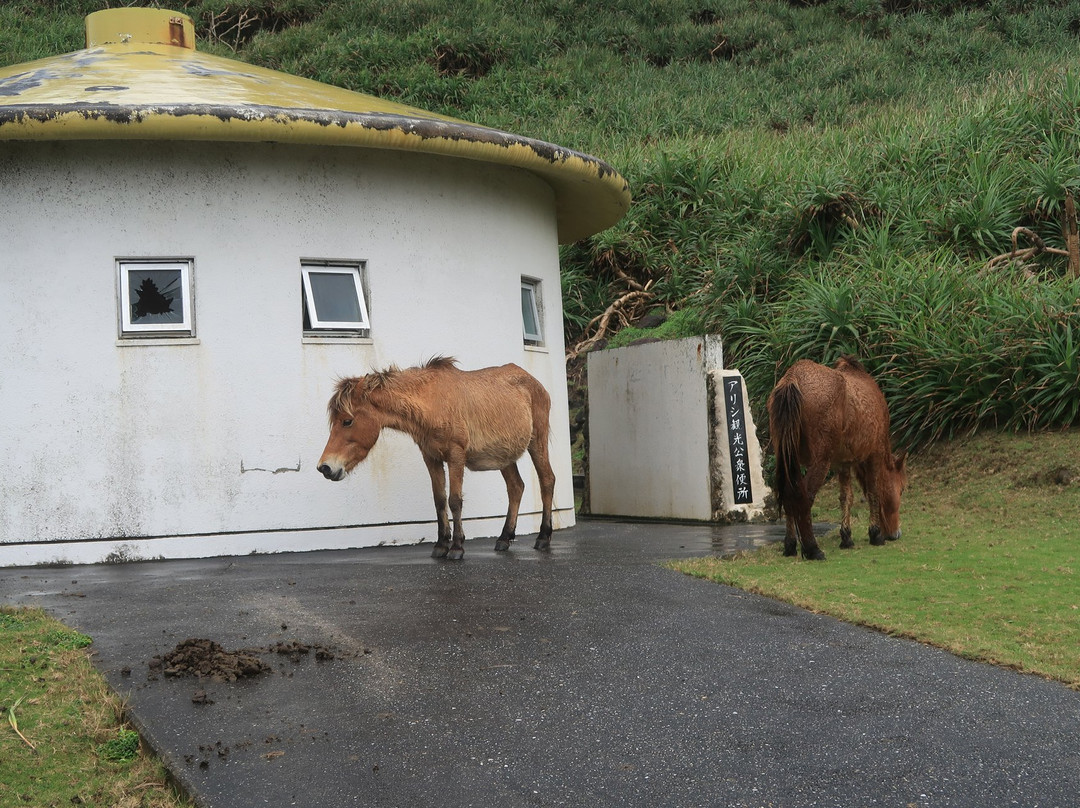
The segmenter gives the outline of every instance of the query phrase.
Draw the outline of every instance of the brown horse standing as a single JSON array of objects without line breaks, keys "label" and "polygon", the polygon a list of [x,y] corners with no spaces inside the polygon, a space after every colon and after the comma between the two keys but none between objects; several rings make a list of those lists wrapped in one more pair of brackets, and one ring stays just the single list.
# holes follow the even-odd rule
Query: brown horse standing
[{"label": "brown horse standing", "polygon": [[800,540],[804,559],[825,560],[814,536],[811,517],[812,504],[831,467],[836,467],[841,490],[841,548],[853,547],[850,522],[852,500],[851,471],[855,472],[868,501],[870,514],[869,541],[875,546],[900,537],[899,504],[906,481],[906,453],[892,454],[888,408],[880,388],[857,359],[844,355],[832,369],[807,360],[796,361],[777,384],[768,400],[770,431],[776,455],[776,489],[787,518],[784,554],[796,555],[796,535]]},{"label": "brown horse standing", "polygon": [[[408,433],[419,446],[430,476],[438,522],[438,536],[432,558],[463,559],[462,490],[464,470],[500,470],[506,483],[509,501],[506,521],[494,549],[506,550],[514,539],[524,483],[515,463],[528,450],[538,475],[543,507],[541,526],[534,549],[548,550],[552,531],[552,503],[555,478],[548,457],[550,395],[536,379],[514,363],[472,371],[459,371],[453,358],[435,357],[422,366],[402,370],[395,367],[361,377],[340,379],[328,406],[331,433],[317,468],[327,479],[338,481],[364,460],[385,427]],[[449,470],[449,505],[453,520],[453,532],[446,514],[447,498],[444,464]]]}]

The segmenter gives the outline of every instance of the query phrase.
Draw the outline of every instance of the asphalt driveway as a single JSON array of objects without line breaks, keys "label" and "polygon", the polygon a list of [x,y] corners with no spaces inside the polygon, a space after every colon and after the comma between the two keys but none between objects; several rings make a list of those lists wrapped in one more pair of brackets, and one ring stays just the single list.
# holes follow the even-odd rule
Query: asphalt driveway
[{"label": "asphalt driveway", "polygon": [[[777,529],[588,521],[555,534],[550,555],[535,554],[528,540],[497,556],[487,540],[468,542],[464,563],[432,562],[427,546],[86,567],[0,569],[0,603],[39,606],[94,638],[97,665],[115,689],[128,697],[134,720],[182,784],[205,808],[260,806],[392,806],[396,807],[637,806],[1076,806],[1080,798],[1080,694],[1041,679],[981,664],[664,569],[659,559],[730,551],[733,546],[775,539]],[[210,639],[226,649],[256,649],[272,671],[233,682],[165,676],[154,661],[188,638]]]}]

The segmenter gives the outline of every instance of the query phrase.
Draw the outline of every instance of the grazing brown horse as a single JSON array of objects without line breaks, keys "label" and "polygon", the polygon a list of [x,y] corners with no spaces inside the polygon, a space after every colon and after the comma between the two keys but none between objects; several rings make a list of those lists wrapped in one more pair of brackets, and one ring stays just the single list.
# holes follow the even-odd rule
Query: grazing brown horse
[{"label": "grazing brown horse", "polygon": [[[507,550],[514,537],[524,484],[516,462],[527,450],[538,474],[543,508],[541,525],[534,549],[549,550],[552,527],[552,503],[555,478],[548,457],[550,396],[540,382],[514,363],[472,371],[459,371],[453,358],[435,357],[422,366],[402,370],[394,367],[362,377],[341,379],[328,405],[330,435],[317,469],[329,480],[339,481],[367,456],[385,427],[409,434],[418,445],[430,475],[438,523],[438,538],[431,557],[458,560],[464,556],[461,516],[463,471],[500,470],[506,483],[509,503],[505,523],[494,549]],[[449,505],[453,520],[452,533],[446,510],[448,501],[444,465],[449,469]]]},{"label": "grazing brown horse", "polygon": [[775,481],[779,500],[787,515],[784,555],[795,555],[798,535],[804,559],[825,560],[814,536],[810,513],[814,500],[830,469],[836,467],[841,490],[841,548],[852,548],[850,517],[852,498],[851,473],[853,469],[868,501],[870,515],[869,542],[877,546],[901,536],[899,512],[901,494],[906,483],[906,456],[892,453],[888,409],[880,388],[857,359],[844,355],[832,369],[803,359],[791,366],[775,387],[768,400],[770,430],[777,461]]}]

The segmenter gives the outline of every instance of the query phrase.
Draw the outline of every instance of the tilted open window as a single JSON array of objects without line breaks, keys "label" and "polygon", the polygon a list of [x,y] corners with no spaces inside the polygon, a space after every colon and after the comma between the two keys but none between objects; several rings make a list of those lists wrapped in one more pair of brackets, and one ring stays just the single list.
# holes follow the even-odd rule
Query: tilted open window
[{"label": "tilted open window", "polygon": [[537,280],[522,278],[521,283],[521,302],[524,344],[538,346],[543,344],[543,337],[540,312],[541,308],[539,289],[541,283]]},{"label": "tilted open window", "polygon": [[301,265],[302,273],[304,312],[304,332],[314,334],[346,333],[356,335],[369,336],[370,326],[364,288],[362,263],[304,260]]},{"label": "tilted open window", "polygon": [[121,259],[117,260],[121,338],[187,337],[194,336],[194,322],[192,284],[193,259]]}]

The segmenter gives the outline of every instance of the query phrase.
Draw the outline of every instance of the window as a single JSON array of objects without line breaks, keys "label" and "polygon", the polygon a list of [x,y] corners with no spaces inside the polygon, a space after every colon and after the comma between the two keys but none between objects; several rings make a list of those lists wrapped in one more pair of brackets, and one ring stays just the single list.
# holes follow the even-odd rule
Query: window
[{"label": "window", "polygon": [[302,264],[302,273],[304,312],[304,331],[311,333],[345,332],[367,336],[370,329],[362,276],[363,263],[353,263],[305,260]]},{"label": "window", "polygon": [[122,338],[165,337],[195,336],[192,303],[192,275],[193,259],[122,259],[117,261],[120,304],[120,334]]},{"label": "window", "polygon": [[523,331],[523,335],[526,345],[540,345],[544,342],[541,327],[539,294],[540,281],[522,278],[521,285],[521,300]]}]

